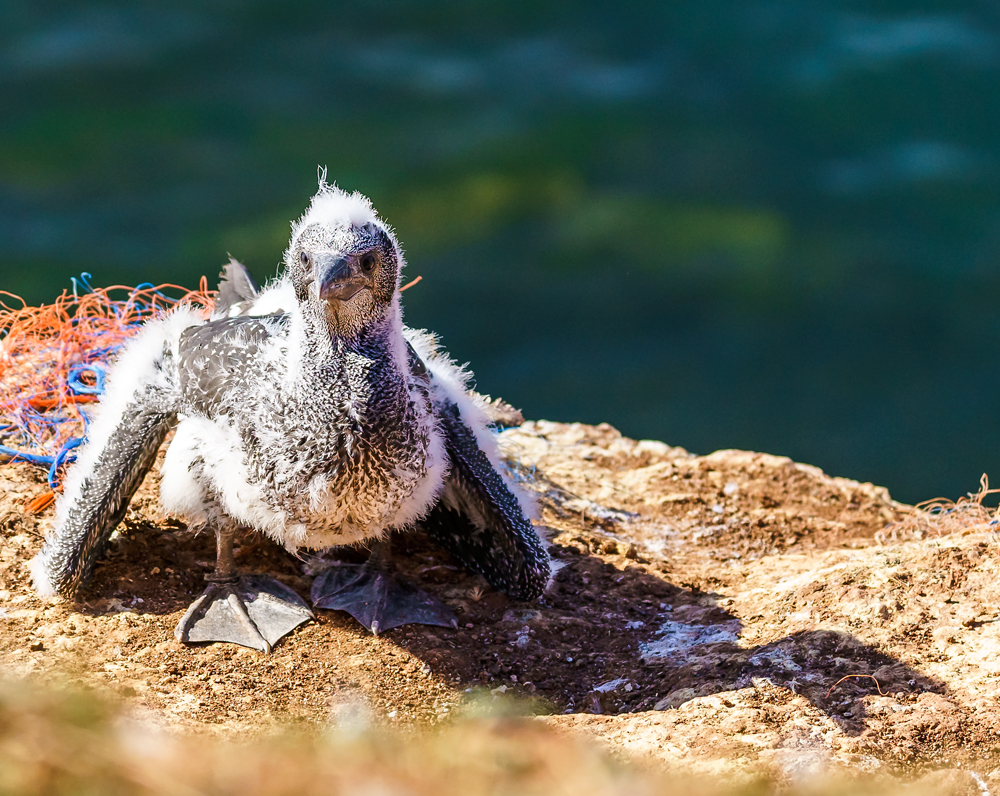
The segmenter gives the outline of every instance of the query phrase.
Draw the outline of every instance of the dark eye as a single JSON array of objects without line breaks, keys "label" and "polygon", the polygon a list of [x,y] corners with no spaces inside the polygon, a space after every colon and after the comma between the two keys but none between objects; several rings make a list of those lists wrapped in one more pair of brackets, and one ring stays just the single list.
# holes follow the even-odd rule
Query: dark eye
[{"label": "dark eye", "polygon": [[367,274],[372,272],[375,268],[377,264],[377,261],[375,257],[372,253],[366,253],[361,259],[360,264],[363,271]]},{"label": "dark eye", "polygon": [[302,264],[308,264],[309,260],[309,255],[305,252],[301,252],[300,255],[300,260]]}]

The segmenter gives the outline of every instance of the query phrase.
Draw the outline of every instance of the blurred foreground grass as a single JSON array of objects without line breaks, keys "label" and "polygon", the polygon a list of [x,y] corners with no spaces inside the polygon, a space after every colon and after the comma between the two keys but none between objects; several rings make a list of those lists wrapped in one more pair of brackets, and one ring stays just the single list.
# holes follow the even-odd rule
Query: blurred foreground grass
[{"label": "blurred foreground grass", "polygon": [[933,775],[908,786],[896,780],[816,779],[800,782],[742,775],[738,782],[674,775],[610,757],[584,741],[559,732],[538,721],[511,715],[485,715],[481,705],[442,729],[405,733],[377,728],[364,720],[364,712],[341,712],[339,722],[323,728],[291,728],[251,739],[170,732],[97,693],[66,687],[45,687],[9,680],[0,684],[0,795],[49,794],[167,794],[187,796],[194,794],[299,794],[455,795],[496,794],[571,794],[575,796],[669,794],[692,796],[751,794],[881,794],[964,793]]}]

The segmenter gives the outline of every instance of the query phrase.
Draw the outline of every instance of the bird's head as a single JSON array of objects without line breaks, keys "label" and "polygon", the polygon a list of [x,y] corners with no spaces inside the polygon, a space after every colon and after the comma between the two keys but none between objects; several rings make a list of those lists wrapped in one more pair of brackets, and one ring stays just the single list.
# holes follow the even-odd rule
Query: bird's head
[{"label": "bird's head", "polygon": [[349,194],[321,180],[319,192],[314,196],[305,214],[293,226],[291,242],[285,256],[286,272],[301,303],[321,310],[331,334],[347,337],[356,336],[374,323],[386,318],[396,299],[403,262],[402,252],[390,228],[379,219],[369,200],[359,193]]}]

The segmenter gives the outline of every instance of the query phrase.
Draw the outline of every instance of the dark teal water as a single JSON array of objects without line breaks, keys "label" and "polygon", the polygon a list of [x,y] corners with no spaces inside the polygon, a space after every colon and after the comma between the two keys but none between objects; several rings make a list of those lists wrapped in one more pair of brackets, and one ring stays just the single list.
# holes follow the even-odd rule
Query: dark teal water
[{"label": "dark teal water", "polygon": [[0,3],[0,286],[36,303],[53,298],[80,270],[94,273],[94,283],[168,281],[192,286],[233,253],[263,278],[275,271],[293,219],[313,192],[318,163],[344,187],[364,191],[395,227],[408,252],[409,273],[425,280],[406,295],[407,320],[439,331],[456,358],[472,362],[481,390],[505,396],[532,417],[612,423],[631,436],[660,438],[698,452],[733,446],[786,454],[843,475],[884,484],[905,501],[965,493],[996,468],[1000,398],[1000,187],[1000,14],[994,4],[930,2],[674,2],[670,3],[264,2]]}]

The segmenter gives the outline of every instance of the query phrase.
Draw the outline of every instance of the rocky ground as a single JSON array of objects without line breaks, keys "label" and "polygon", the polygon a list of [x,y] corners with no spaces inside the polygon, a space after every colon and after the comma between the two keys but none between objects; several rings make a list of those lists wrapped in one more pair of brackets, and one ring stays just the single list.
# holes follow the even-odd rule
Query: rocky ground
[{"label": "rocky ground", "polygon": [[[533,604],[515,604],[463,569],[419,533],[400,536],[394,543],[405,576],[448,604],[460,618],[459,630],[411,626],[374,637],[344,614],[322,611],[266,655],[230,645],[184,646],[174,640],[173,629],[215,558],[212,538],[195,535],[157,511],[155,477],[148,478],[93,579],[76,604],[39,600],[31,591],[25,564],[40,546],[53,509],[32,516],[23,506],[45,489],[41,472],[21,463],[0,466],[0,664],[10,674],[102,685],[120,694],[136,714],[165,726],[242,738],[288,720],[306,725],[366,719],[403,728],[443,722],[474,699],[511,699],[558,731],[582,733],[618,754],[662,767],[739,778],[760,770],[791,781],[822,772],[932,773],[954,793],[1000,792],[1000,638],[997,539],[989,532],[895,533],[883,529],[912,512],[878,487],[826,475],[814,467],[759,453],[726,450],[700,457],[658,442],[629,440],[610,427],[539,422],[504,431],[501,444],[514,474],[540,497],[539,529],[549,539],[557,573],[545,597]],[[237,561],[245,570],[271,573],[306,596],[319,559],[298,560],[266,540],[248,535],[238,546]]]}]

